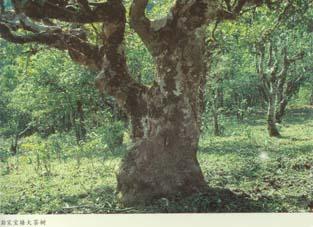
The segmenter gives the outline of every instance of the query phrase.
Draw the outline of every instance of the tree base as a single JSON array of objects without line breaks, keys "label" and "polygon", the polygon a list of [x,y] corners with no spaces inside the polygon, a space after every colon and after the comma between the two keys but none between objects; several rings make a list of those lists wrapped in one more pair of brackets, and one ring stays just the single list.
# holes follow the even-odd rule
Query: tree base
[{"label": "tree base", "polygon": [[196,157],[196,150],[192,149],[187,149],[183,145],[179,146],[179,141],[175,144],[167,146],[161,136],[156,136],[155,138],[144,140],[134,146],[124,159],[119,173],[117,177],[119,194],[121,203],[128,206],[151,203],[153,200],[161,198],[171,198],[177,196],[186,196],[201,192],[207,187]]},{"label": "tree base", "polygon": [[271,137],[275,137],[280,138],[281,136],[278,130],[279,129],[273,128],[275,129],[272,128],[270,129],[269,130],[269,136]]}]

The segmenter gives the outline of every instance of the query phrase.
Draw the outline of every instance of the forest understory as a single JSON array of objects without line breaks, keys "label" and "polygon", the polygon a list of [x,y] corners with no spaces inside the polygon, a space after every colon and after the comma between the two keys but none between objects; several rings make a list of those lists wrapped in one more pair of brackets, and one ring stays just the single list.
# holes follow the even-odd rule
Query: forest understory
[{"label": "forest understory", "polygon": [[[19,154],[1,163],[1,213],[10,214],[53,214],[76,213],[151,213],[160,212],[164,213],[197,212],[313,212],[313,107],[306,107],[289,110],[285,122],[279,125],[283,138],[271,138],[267,135],[262,114],[253,114],[238,124],[238,120],[230,117],[225,117],[222,122],[224,129],[223,135],[214,137],[203,134],[201,140],[198,158],[207,183],[210,188],[207,192],[190,197],[173,199],[162,198],[155,201],[153,205],[134,207],[120,207],[116,193],[116,179],[115,174],[127,147],[127,133],[124,134],[124,145],[114,150],[105,149],[105,145],[100,143],[96,137],[90,138],[90,142],[83,146],[81,151],[74,151],[70,149],[75,140],[73,136],[61,134],[42,140],[34,135],[24,138],[21,142],[21,149]],[[38,144],[45,144],[49,150],[50,156],[45,158],[38,150]],[[209,127],[207,133],[211,133],[213,129]]]}]

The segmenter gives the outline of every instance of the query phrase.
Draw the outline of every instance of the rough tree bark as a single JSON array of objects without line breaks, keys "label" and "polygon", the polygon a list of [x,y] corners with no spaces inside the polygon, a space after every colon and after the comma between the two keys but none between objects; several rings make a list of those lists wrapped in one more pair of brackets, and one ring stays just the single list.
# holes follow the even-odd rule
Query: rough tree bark
[{"label": "rough tree bark", "polygon": [[[22,44],[32,42],[43,44],[62,50],[66,50],[75,62],[98,70],[99,74],[95,80],[97,88],[101,91],[105,91],[116,99],[117,103],[125,110],[132,124],[133,146],[124,159],[117,180],[122,202],[127,205],[150,201],[155,198],[179,195],[188,195],[201,191],[206,185],[196,157],[200,132],[203,87],[205,80],[206,69],[204,55],[204,26],[214,20],[235,19],[246,3],[255,3],[255,1],[241,0],[234,0],[233,4],[219,5],[219,1],[199,0],[177,0],[168,17],[157,21],[151,21],[144,15],[148,0],[133,0],[130,11],[130,25],[138,34],[152,55],[157,66],[157,77],[152,87],[147,87],[135,81],[128,71],[123,44],[126,19],[126,11],[121,0],[109,0],[103,3],[91,3],[86,0],[76,0],[80,10],[76,10],[70,5],[70,1],[60,0],[38,2],[13,0],[14,13],[7,11],[2,7],[3,12],[0,17],[0,33],[3,38],[11,42]],[[89,23],[102,23],[102,30],[97,32],[101,43],[94,44],[90,43],[82,25]],[[76,29],[70,29],[65,30],[58,26],[58,21],[75,24]],[[14,34],[13,30],[21,28],[29,32],[22,35]]]},{"label": "rough tree bark", "polygon": [[124,159],[118,178],[118,189],[121,193],[124,203],[129,204],[147,201],[154,198],[167,197],[178,195],[188,195],[201,191],[206,185],[196,157],[200,132],[201,103],[199,103],[202,86],[201,82],[206,73],[206,65],[204,59],[204,32],[202,27],[193,28],[178,24],[182,21],[175,21],[169,16],[163,27],[155,26],[150,28],[159,33],[158,38],[151,39],[152,34],[142,30],[143,26],[137,19],[140,12],[133,7],[131,12],[132,20],[132,25],[146,44],[155,60],[157,67],[157,82],[145,96],[146,108],[131,118],[133,124],[134,146]]},{"label": "rough tree bark", "polygon": [[275,81],[271,81],[273,82],[270,82],[270,90],[268,93],[268,103],[267,122],[267,126],[268,132],[271,137],[279,137],[281,136],[276,126],[276,113],[275,102],[275,98],[277,91]]},{"label": "rough tree bark", "polygon": [[283,99],[279,104],[279,105],[276,110],[275,115],[275,121],[280,124],[282,123],[283,117],[285,115],[287,104],[288,106],[288,101],[287,99]]}]

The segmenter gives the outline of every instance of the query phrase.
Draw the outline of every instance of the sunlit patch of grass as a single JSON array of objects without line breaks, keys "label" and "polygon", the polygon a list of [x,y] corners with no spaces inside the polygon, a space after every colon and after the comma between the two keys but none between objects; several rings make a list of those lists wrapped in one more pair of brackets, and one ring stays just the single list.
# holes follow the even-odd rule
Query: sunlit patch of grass
[{"label": "sunlit patch of grass", "polygon": [[[52,164],[52,172],[51,176],[47,176],[43,173],[41,174],[34,171],[34,166],[26,163],[20,163],[19,170],[13,172],[8,175],[2,176],[1,181],[1,211],[7,213],[65,213],[72,212],[76,209],[84,209],[96,207],[97,199],[102,202],[106,197],[106,204],[113,204],[115,198],[114,193],[116,185],[116,180],[114,171],[120,162],[120,157],[108,156],[105,161],[94,158],[93,163],[87,158],[82,159],[79,167],[75,160],[69,160],[63,163],[55,161]],[[105,190],[101,194],[97,195],[101,190]]]}]

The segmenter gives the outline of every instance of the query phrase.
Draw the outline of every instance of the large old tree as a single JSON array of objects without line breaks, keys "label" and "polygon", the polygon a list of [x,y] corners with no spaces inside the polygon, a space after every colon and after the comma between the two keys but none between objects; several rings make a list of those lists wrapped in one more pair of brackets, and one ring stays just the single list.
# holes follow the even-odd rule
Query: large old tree
[{"label": "large old tree", "polygon": [[[146,201],[163,196],[179,195],[187,195],[201,191],[206,185],[196,157],[200,132],[203,87],[205,83],[206,68],[205,49],[205,29],[208,24],[216,20],[235,19],[241,12],[244,7],[253,7],[262,3],[262,1],[248,0],[177,0],[166,17],[160,20],[152,21],[147,17],[145,11],[149,0],[132,0],[129,16],[131,28],[138,34],[154,59],[157,70],[157,76],[153,85],[149,87],[139,83],[134,80],[127,67],[123,44],[126,22],[126,9],[121,0],[108,0],[104,2],[90,2],[86,0],[12,0],[12,7],[5,6],[4,1],[0,0],[1,7],[0,26],[1,37],[7,41],[22,44],[34,42],[66,51],[75,62],[97,70],[99,73],[95,81],[96,86],[100,91],[104,91],[113,96],[129,117],[132,127],[133,146],[124,159],[118,175],[118,190],[125,205]],[[84,27],[89,24],[93,26],[97,25],[99,43],[93,43],[86,33]],[[266,1],[270,8],[274,6],[274,2]]]}]

